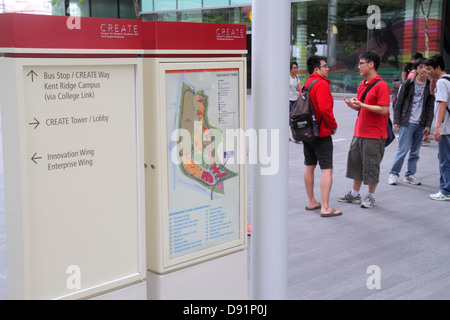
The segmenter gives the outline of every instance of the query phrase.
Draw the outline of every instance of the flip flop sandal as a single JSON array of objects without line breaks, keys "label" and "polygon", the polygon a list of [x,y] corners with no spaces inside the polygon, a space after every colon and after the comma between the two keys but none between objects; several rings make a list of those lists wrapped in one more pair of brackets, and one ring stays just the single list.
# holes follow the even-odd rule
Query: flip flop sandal
[{"label": "flip flop sandal", "polygon": [[319,209],[321,208],[321,204],[318,204],[318,205],[312,208],[308,208],[308,206],[305,206],[305,210],[310,210],[308,211]]},{"label": "flip flop sandal", "polygon": [[331,209],[333,210],[328,213],[323,213],[322,212],[321,217],[333,217],[342,215],[342,212],[336,213],[337,210],[335,209]]}]

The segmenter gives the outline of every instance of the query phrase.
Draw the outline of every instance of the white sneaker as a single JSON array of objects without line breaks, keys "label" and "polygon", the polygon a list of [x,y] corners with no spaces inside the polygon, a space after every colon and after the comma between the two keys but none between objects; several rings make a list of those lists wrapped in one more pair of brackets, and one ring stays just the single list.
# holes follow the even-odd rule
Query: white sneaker
[{"label": "white sneaker", "polygon": [[376,203],[374,197],[372,195],[368,194],[365,198],[363,202],[361,203],[360,207],[363,208],[370,208],[374,207]]},{"label": "white sneaker", "polygon": [[390,174],[388,180],[388,184],[391,185],[397,185],[397,182],[398,176],[394,174]]},{"label": "white sneaker", "polygon": [[348,192],[348,193],[343,196],[339,196],[337,199],[338,202],[346,202],[356,204],[361,204],[361,197],[359,194],[355,197],[351,195],[351,191]]},{"label": "white sneaker", "polygon": [[450,195],[446,195],[442,194],[439,190],[439,192],[435,194],[430,194],[430,198],[434,200],[445,201],[445,200],[450,201]]},{"label": "white sneaker", "polygon": [[413,185],[421,185],[420,179],[419,181],[414,175],[404,176],[404,181],[405,183],[409,183]]}]

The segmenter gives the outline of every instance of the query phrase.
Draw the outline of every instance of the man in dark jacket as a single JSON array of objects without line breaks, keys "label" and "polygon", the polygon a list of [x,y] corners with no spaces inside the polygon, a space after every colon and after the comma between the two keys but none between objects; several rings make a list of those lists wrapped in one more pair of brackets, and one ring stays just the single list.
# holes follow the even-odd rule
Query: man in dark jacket
[{"label": "man in dark jacket", "polygon": [[388,180],[388,184],[392,185],[396,185],[406,154],[409,152],[407,167],[407,172],[405,173],[404,182],[414,185],[419,185],[422,183],[415,177],[419,156],[419,152],[421,147],[423,136],[429,133],[433,118],[434,108],[434,97],[430,92],[430,81],[427,77],[426,67],[424,58],[420,58],[415,61],[414,67],[417,71],[417,75],[413,78],[406,80],[402,85],[394,109],[394,128],[400,128],[398,149],[395,158]]}]

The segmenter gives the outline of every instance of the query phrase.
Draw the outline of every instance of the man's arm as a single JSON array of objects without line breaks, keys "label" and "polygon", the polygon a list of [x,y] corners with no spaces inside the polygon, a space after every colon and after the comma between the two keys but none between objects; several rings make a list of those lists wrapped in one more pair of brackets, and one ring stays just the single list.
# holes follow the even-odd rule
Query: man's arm
[{"label": "man's arm", "polygon": [[425,109],[426,107],[425,114],[425,126],[431,128],[433,119],[434,117],[434,110],[435,96],[430,93],[429,93],[427,97],[426,101],[423,106]]},{"label": "man's arm", "polygon": [[447,102],[445,101],[439,101],[439,105],[437,113],[436,122],[436,126],[434,136],[435,140],[437,141],[441,140],[441,125],[444,119],[445,114],[447,105]]},{"label": "man's arm", "polygon": [[351,108],[358,111],[362,108],[366,109],[375,113],[383,114],[384,115],[388,113],[389,111],[389,106],[380,106],[370,105],[363,103],[356,98],[352,98],[349,100],[345,98],[344,99],[344,100],[350,108]]},{"label": "man's arm", "polygon": [[376,86],[371,90],[377,90],[377,95],[382,98],[377,100],[382,102],[383,104],[386,103],[386,105],[370,105],[362,102],[356,98],[352,98],[348,101],[344,96],[344,100],[350,108],[358,111],[362,108],[366,109],[375,113],[384,115],[389,113],[390,99],[390,90],[386,82],[384,87]]},{"label": "man's arm", "polygon": [[389,113],[390,99],[390,90],[388,85],[386,82],[382,81],[372,89],[375,93],[377,100],[378,105],[370,105],[357,100],[353,103],[361,108],[366,109],[370,111],[378,114],[385,115]]},{"label": "man's arm", "polygon": [[363,103],[359,101],[355,101],[354,104],[358,105],[361,108],[363,108],[373,112],[376,113],[384,115],[388,114],[389,110],[389,106],[384,106],[370,105]]},{"label": "man's arm", "polygon": [[337,130],[337,123],[334,116],[333,111],[333,98],[328,84],[324,81],[319,81],[317,84],[316,99],[318,104],[318,108],[320,111],[322,117],[321,121],[331,130]]}]

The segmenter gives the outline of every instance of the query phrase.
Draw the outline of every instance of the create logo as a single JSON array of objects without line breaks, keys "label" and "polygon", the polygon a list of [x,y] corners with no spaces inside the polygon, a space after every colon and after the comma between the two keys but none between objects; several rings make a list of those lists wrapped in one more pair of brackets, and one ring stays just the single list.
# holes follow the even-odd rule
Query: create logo
[{"label": "create logo", "polygon": [[100,25],[100,29],[101,37],[104,38],[124,38],[127,36],[138,36],[139,34],[139,26],[136,24],[120,24],[118,23],[114,24],[110,24],[104,23]]},{"label": "create logo", "polygon": [[232,40],[245,38],[246,34],[246,32],[245,28],[231,28],[233,27],[227,28],[220,27],[216,28],[216,39],[219,40]]},{"label": "create logo", "polygon": [[382,28],[381,17],[381,8],[376,5],[371,5],[368,7],[366,12],[370,15],[366,22],[367,28],[370,30],[376,29],[380,29]]},{"label": "create logo", "polygon": [[67,10],[68,15],[69,13],[69,17],[67,18],[66,25],[69,30],[78,29],[78,30],[81,29],[81,11],[77,6],[72,13],[69,7]]}]

